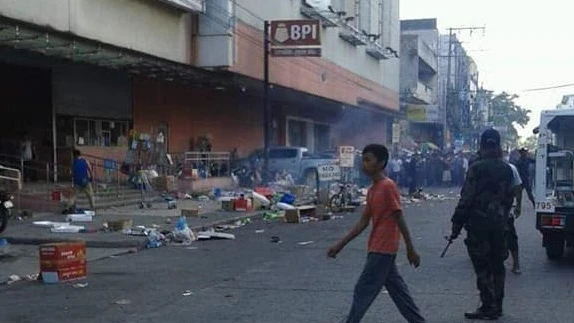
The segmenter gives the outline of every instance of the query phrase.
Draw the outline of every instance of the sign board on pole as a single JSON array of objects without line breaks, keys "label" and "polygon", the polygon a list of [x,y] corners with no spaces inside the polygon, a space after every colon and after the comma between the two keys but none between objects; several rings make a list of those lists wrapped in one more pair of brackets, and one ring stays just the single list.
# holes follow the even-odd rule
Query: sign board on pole
[{"label": "sign board on pole", "polygon": [[340,166],[346,168],[353,168],[354,166],[354,162],[355,150],[353,146],[343,146],[339,147],[339,152]]},{"label": "sign board on pole", "polygon": [[276,57],[282,57],[321,56],[321,25],[319,20],[277,20],[270,23],[270,40],[272,48],[270,55]]},{"label": "sign board on pole", "polygon": [[275,21],[271,21],[271,35],[272,45],[277,47],[292,46],[321,46],[321,40],[320,35],[321,33],[320,20],[277,20]]},{"label": "sign board on pole", "polygon": [[339,165],[333,164],[329,164],[325,165],[322,165],[318,166],[318,173],[319,181],[323,182],[328,181],[339,181],[341,178],[341,170]]}]

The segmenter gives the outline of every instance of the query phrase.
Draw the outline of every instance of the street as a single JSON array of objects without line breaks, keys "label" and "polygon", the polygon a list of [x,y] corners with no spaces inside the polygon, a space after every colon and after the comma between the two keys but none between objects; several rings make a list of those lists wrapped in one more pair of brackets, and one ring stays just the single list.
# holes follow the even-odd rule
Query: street
[{"label": "street", "polygon": [[[149,322],[278,322],[338,322],[344,318],[349,308],[354,285],[364,263],[367,232],[353,242],[335,259],[326,259],[325,250],[348,231],[358,218],[358,213],[328,221],[296,224],[258,220],[234,231],[237,240],[215,240],[195,242],[190,246],[170,246],[106,258],[89,263],[87,287],[75,288],[73,283],[50,285],[34,282],[20,282],[0,287],[2,307],[0,323],[52,322],[144,323]],[[421,201],[404,205],[406,216],[416,248],[422,258],[421,268],[415,269],[408,265],[402,244],[397,264],[417,303],[429,322],[464,322],[463,313],[476,307],[478,303],[474,274],[461,237],[451,247],[444,258],[439,257],[446,244],[444,237],[450,230],[449,220],[456,201],[454,189],[449,199]],[[523,274],[518,276],[508,272],[504,315],[499,322],[536,322],[571,323],[574,319],[574,256],[571,250],[566,258],[556,263],[547,261],[539,233],[535,230],[533,209],[524,202],[524,215],[517,220]],[[366,315],[364,322],[405,322],[388,296],[383,291]],[[272,236],[280,237],[281,243],[270,242]]]}]

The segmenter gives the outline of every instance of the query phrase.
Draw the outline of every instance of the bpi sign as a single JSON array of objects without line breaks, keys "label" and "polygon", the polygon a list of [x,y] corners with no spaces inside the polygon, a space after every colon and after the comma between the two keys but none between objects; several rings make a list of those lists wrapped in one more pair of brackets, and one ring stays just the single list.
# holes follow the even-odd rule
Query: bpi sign
[{"label": "bpi sign", "polygon": [[272,46],[278,48],[282,48],[286,46],[321,46],[321,41],[320,37],[321,31],[319,20],[281,20],[279,21],[272,21],[270,30],[271,42]]}]

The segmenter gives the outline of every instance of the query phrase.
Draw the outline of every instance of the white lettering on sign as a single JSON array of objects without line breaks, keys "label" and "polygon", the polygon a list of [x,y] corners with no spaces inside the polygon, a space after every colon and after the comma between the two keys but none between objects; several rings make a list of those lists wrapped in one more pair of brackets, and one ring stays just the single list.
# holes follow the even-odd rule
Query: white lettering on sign
[{"label": "white lettering on sign", "polygon": [[316,25],[292,25],[290,29],[290,38],[295,41],[303,40],[307,39],[310,34],[310,39],[315,39],[317,34],[317,30]]},{"label": "white lettering on sign", "polygon": [[339,165],[331,164],[327,164],[329,165],[324,165],[318,166],[318,173],[319,181],[339,181],[341,178],[341,170]]}]

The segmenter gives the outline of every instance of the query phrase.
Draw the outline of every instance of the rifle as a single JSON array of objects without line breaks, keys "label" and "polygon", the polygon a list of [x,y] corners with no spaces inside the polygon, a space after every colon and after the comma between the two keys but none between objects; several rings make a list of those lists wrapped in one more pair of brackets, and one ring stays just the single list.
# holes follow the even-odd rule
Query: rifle
[{"label": "rifle", "polygon": [[447,236],[444,237],[448,242],[445,248],[441,254],[440,258],[444,257],[448,249],[453,242],[453,239],[451,237]]}]

